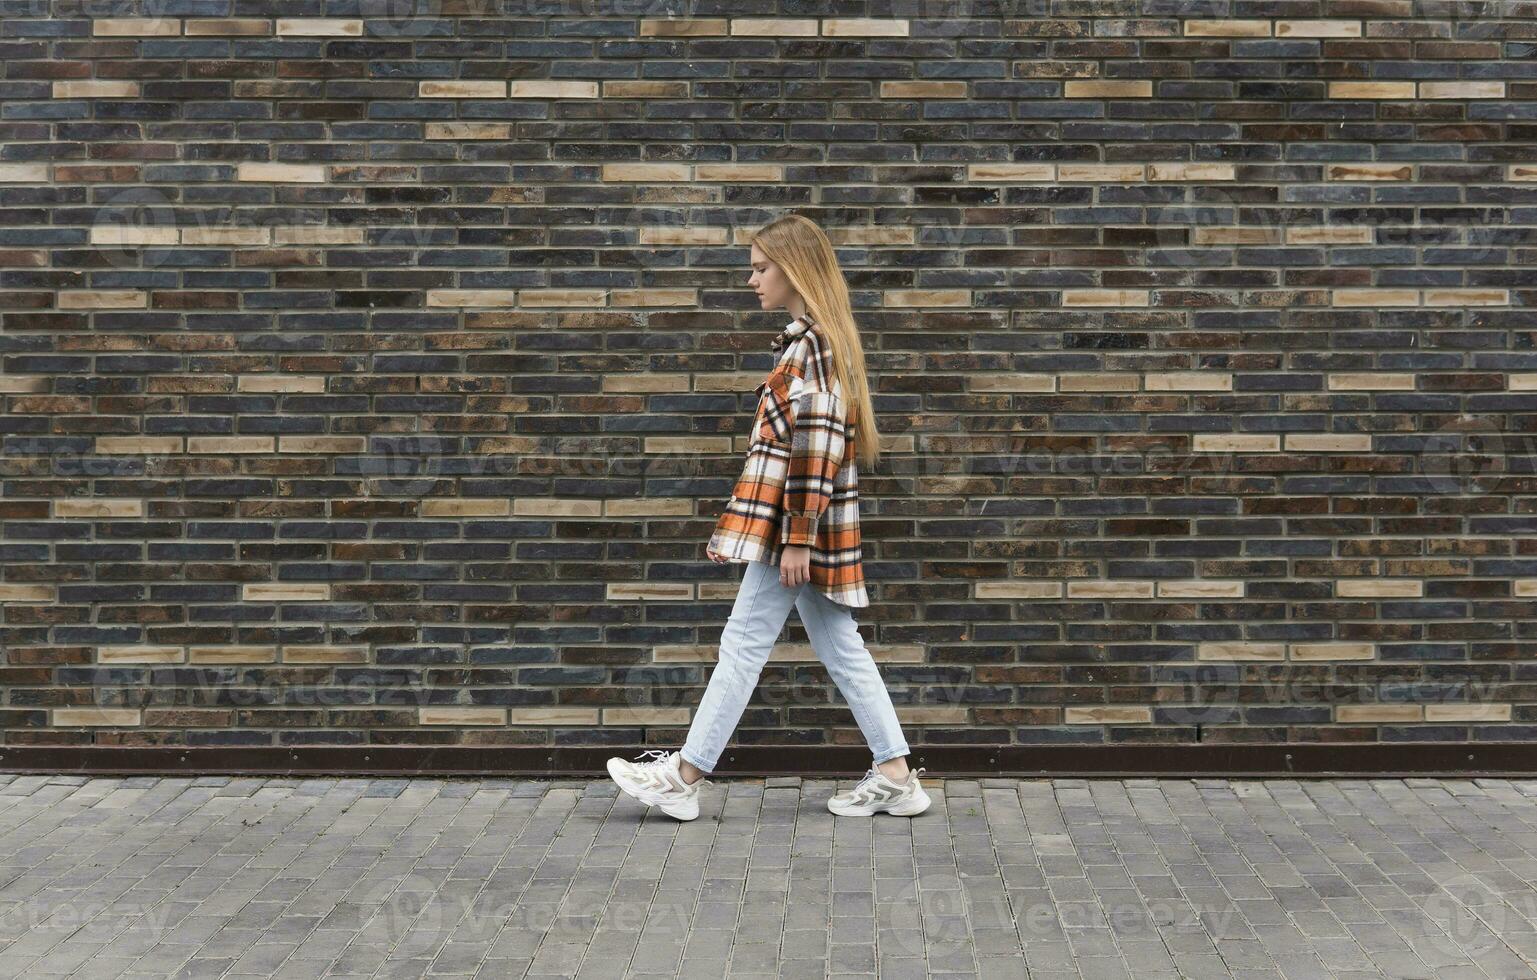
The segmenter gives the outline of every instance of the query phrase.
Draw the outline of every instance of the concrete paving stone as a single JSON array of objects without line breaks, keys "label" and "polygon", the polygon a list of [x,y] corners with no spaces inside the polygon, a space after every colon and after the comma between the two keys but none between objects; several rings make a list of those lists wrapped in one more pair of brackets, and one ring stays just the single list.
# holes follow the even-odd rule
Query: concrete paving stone
[{"label": "concrete paving stone", "polygon": [[[74,980],[214,977],[807,976],[1017,976],[1172,977],[1536,976],[1537,780],[934,780],[935,807],[921,820],[833,818],[824,799],[847,779],[727,780],[709,803],[720,820],[682,824],[643,809],[629,810],[608,780],[195,777],[35,777],[0,773],[0,797],[47,834],[0,831],[1,980],[75,972]],[[5,930],[18,908],[29,910],[34,927]],[[110,864],[91,864],[80,855],[115,855]]]}]

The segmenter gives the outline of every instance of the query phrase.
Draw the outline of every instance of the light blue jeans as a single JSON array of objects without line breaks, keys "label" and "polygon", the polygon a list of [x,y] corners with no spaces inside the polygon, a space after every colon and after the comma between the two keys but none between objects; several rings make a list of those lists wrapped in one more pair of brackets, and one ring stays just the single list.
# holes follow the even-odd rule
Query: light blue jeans
[{"label": "light blue jeans", "polygon": [[705,773],[713,771],[743,712],[793,605],[797,610],[815,652],[851,708],[877,764],[909,754],[888,690],[848,608],[829,599],[808,582],[791,588],[781,585],[778,566],[749,560],[732,611],[722,633],[718,661],[689,730],[681,757]]}]

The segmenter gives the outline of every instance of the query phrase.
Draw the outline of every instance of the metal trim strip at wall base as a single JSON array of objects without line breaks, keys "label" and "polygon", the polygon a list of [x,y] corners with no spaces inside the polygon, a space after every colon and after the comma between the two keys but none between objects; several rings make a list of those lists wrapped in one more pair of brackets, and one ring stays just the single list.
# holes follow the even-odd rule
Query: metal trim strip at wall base
[{"label": "metal trim strip at wall base", "polygon": [[[1351,743],[1276,745],[1158,745],[944,746],[915,748],[907,758],[912,767],[925,766],[930,778],[998,776],[1120,778],[1150,777],[1527,776],[1537,774],[1537,743],[1497,742],[1472,744],[1412,743]],[[573,747],[424,746],[202,747],[0,746],[0,772],[23,773],[209,775],[234,774],[458,777],[603,778],[608,757],[634,758],[653,746]],[[717,778],[798,775],[816,778],[862,773],[873,761],[867,749],[854,746],[729,746],[713,773]]]}]

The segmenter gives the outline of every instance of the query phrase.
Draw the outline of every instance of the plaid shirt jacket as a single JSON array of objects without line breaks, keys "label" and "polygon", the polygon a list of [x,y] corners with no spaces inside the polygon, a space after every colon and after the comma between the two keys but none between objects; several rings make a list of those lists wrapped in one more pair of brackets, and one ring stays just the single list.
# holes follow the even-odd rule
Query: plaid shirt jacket
[{"label": "plaid shirt jacket", "polygon": [[845,406],[833,374],[831,353],[809,313],[792,321],[769,345],[783,355],[756,391],[759,398],[743,471],[709,541],[710,549],[732,562],[758,561],[777,565],[784,546],[810,546],[809,583],[835,602],[856,608],[869,605],[862,568],[854,420],[844,418]]}]

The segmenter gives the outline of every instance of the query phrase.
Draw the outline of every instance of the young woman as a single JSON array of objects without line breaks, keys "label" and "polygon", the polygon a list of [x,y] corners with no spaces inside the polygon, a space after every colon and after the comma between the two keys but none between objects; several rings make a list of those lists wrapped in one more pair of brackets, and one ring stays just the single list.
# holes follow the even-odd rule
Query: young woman
[{"label": "young woman", "polygon": [[826,234],[811,219],[792,214],[766,225],[751,240],[752,285],[764,310],[786,309],[794,318],[770,344],[780,358],[762,384],[744,469],[705,551],[713,561],[748,564],[722,637],[718,661],[681,751],[649,750],[647,762],[610,758],[607,769],[622,791],[680,820],[698,817],[700,785],[715,766],[742,713],[792,606],[797,610],[811,643],[849,705],[872,751],[875,763],[852,790],[832,796],[827,805],[834,814],[868,816],[882,811],[910,817],[925,810],[931,801],[904,760],[909,752],[890,697],[848,607],[868,606],[861,561],[857,479],[859,462],[872,469],[878,457],[872,405],[861,344],[843,275]]}]

